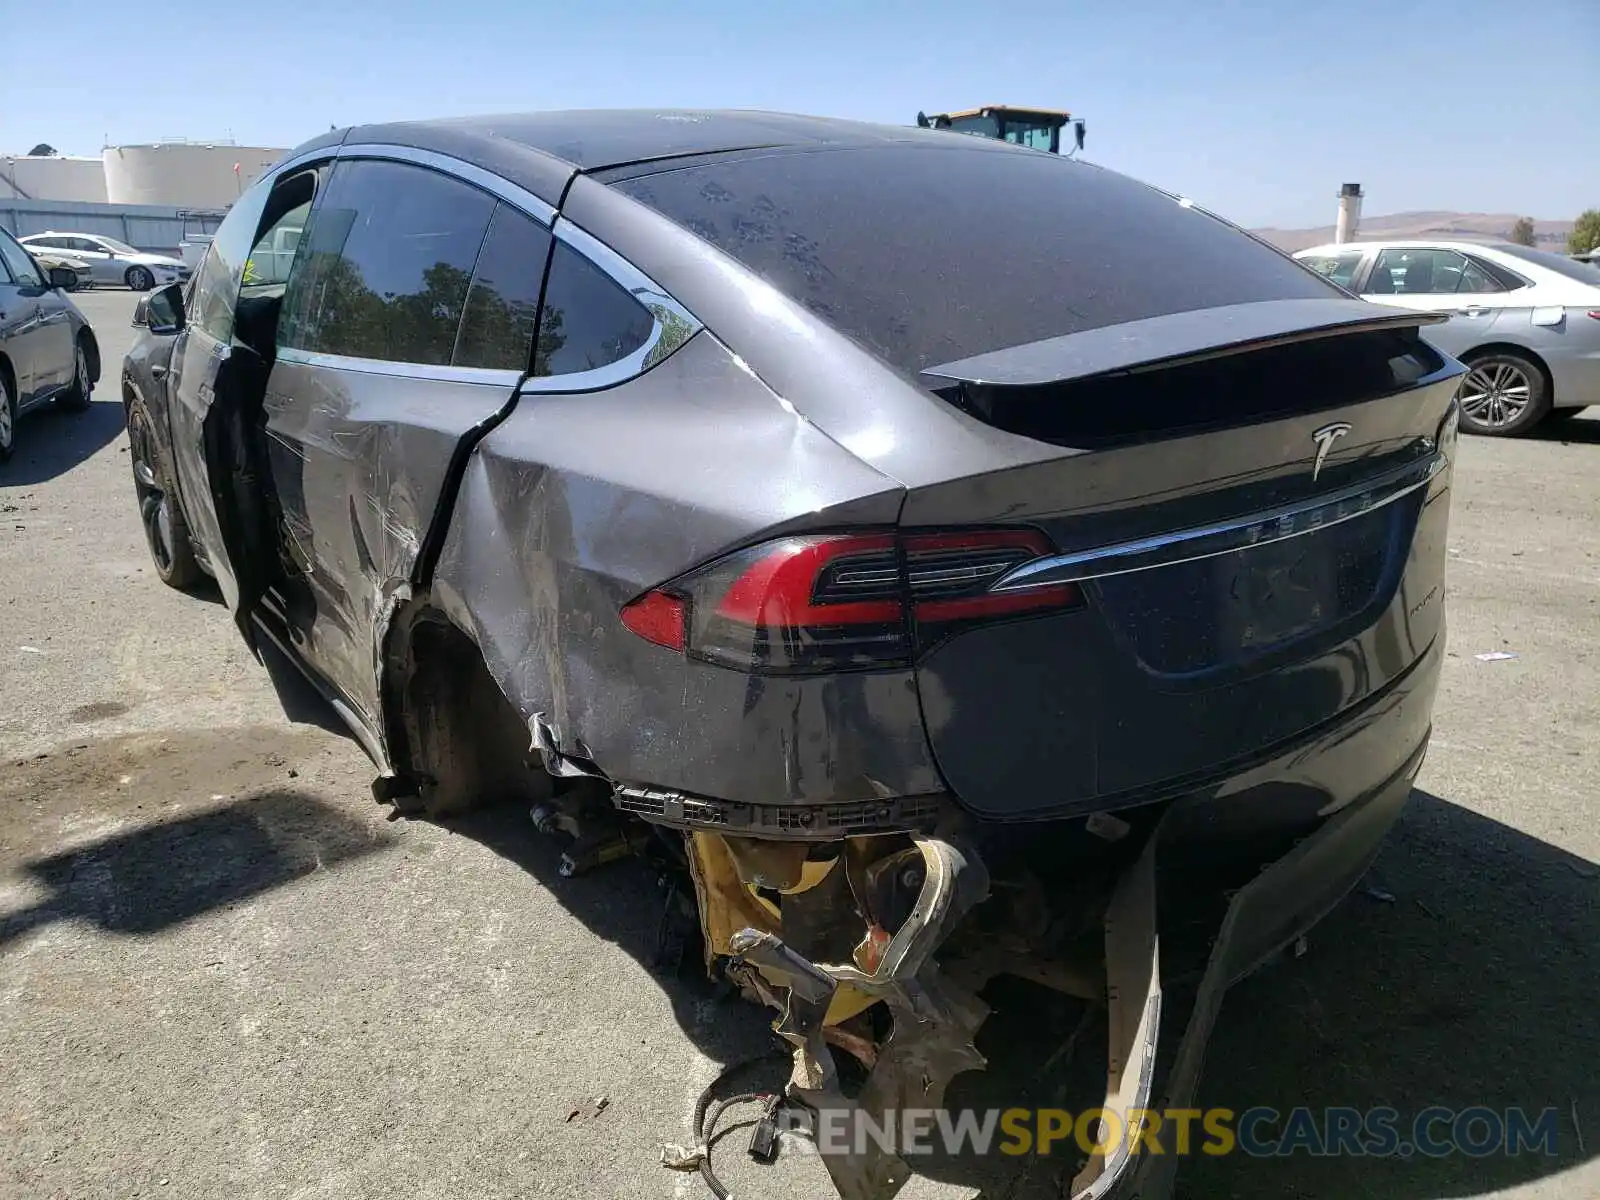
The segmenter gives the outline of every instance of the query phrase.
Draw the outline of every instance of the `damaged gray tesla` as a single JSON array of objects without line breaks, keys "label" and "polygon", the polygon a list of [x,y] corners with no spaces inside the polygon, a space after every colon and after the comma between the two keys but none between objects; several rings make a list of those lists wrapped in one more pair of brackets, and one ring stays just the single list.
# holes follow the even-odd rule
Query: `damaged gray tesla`
[{"label": "damaged gray tesla", "polygon": [[[1113,1111],[1184,1103],[1224,989],[1308,929],[1365,873],[1424,757],[1444,640],[1444,564],[1459,368],[1418,334],[1435,317],[1364,303],[1189,202],[1078,161],[959,134],[758,113],[588,111],[396,124],[336,130],[294,151],[235,203],[192,282],[151,293],[123,376],[140,510],[161,577],[180,588],[212,575],[251,645],[274,642],[325,692],[379,767],[378,798],[430,816],[515,798],[566,845],[567,872],[648,846],[683,867],[709,967],[779,1011],[799,1106],[872,1112],[939,1106],[951,1078],[985,1063],[973,1044],[991,979],[1014,974],[1104,1006],[1108,1069],[1102,1105]],[[1217,902],[1183,1019],[1161,1003],[1173,944],[1166,888],[1202,869]],[[1073,1194],[1158,1193],[1174,1160],[1112,1145],[1081,1168]],[[851,1198],[892,1196],[910,1170],[891,1148],[823,1155],[840,1191]]]}]

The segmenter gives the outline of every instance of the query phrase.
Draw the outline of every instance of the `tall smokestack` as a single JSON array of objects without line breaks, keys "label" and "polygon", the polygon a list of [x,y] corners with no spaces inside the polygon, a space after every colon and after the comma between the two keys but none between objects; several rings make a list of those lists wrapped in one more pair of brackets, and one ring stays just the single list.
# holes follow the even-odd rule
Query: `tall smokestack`
[{"label": "tall smokestack", "polygon": [[1335,236],[1335,243],[1344,243],[1354,239],[1358,234],[1363,194],[1359,183],[1346,183],[1341,186]]}]

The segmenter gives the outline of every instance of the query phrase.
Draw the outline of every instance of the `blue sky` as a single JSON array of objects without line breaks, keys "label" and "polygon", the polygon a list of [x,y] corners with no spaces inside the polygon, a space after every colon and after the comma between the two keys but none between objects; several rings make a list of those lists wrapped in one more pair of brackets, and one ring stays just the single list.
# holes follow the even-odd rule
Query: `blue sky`
[{"label": "blue sky", "polygon": [[125,0],[77,0],[66,10],[36,3],[7,6],[5,42],[41,51],[11,62],[0,82],[0,152],[19,153],[44,140],[66,153],[97,154],[102,144],[184,137],[289,147],[337,123],[561,107],[760,107],[910,124],[916,113],[1003,102],[1069,108],[1089,119],[1088,158],[1184,194],[1248,226],[1331,224],[1340,182],[1362,182],[1369,214],[1433,208],[1509,212],[1566,220],[1600,199],[1600,0],[1343,0],[1060,0],[957,6],[947,0],[751,1],[541,0],[332,0],[300,6],[131,4]]}]

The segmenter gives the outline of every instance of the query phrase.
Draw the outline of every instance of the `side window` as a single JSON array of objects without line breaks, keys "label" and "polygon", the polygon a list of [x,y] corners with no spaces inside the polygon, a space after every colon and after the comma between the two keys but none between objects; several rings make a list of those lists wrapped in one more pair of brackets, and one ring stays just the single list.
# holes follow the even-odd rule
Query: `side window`
[{"label": "side window", "polygon": [[502,203],[496,208],[466,298],[462,322],[452,361],[456,366],[528,370],[545,268],[552,239],[550,233],[531,219]]},{"label": "side window", "polygon": [[234,204],[214,235],[187,298],[187,309],[189,325],[220,341],[230,341],[233,334],[234,314],[245,264],[252,248],[256,231],[272,189],[270,177],[263,177],[249,187]]},{"label": "side window", "polygon": [[338,163],[301,239],[300,260],[291,276],[279,330],[279,345],[315,352],[406,363],[441,365],[451,362],[476,259],[497,202],[469,185],[422,167],[377,160],[351,160]]},{"label": "side window", "polygon": [[0,258],[3,258],[12,279],[19,287],[43,287],[44,280],[29,253],[25,250],[7,233],[0,231]]},{"label": "side window", "polygon": [[67,249],[83,252],[91,252],[102,253],[107,251],[106,246],[86,238],[65,238],[60,241]]},{"label": "side window", "polygon": [[[271,289],[285,284],[289,278],[299,237],[309,218],[313,197],[308,195],[306,199],[290,208],[274,221],[258,240],[244,266],[241,294],[248,288]],[[307,175],[306,190],[311,187],[315,176]]]},{"label": "side window", "polygon": [[532,374],[539,376],[571,374],[606,366],[633,353],[646,343],[655,324],[650,311],[606,274],[566,244],[556,242]]},{"label": "side window", "polygon": [[1308,257],[1301,260],[1307,266],[1336,283],[1348,289],[1353,287],[1354,280],[1363,257],[1363,250],[1343,253]]},{"label": "side window", "polygon": [[1504,292],[1511,289],[1503,279],[1487,264],[1469,256],[1458,291],[1465,293],[1483,294]]},{"label": "side window", "polygon": [[1419,294],[1452,294],[1457,291],[1468,263],[1464,256],[1454,251],[1428,248],[1387,249],[1379,253],[1367,291],[1371,293],[1404,295]]},{"label": "side window", "polygon": [[227,264],[220,255],[214,241],[207,251],[199,269],[187,309],[189,325],[200,329],[217,341],[229,341],[232,335],[236,290],[231,280]]}]

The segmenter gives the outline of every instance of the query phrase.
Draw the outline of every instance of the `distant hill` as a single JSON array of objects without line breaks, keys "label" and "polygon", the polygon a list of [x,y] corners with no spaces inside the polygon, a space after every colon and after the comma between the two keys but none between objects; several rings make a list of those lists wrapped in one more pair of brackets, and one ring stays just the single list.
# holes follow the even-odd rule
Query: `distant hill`
[{"label": "distant hill", "polygon": [[[1493,241],[1507,238],[1519,214],[1494,214],[1439,211],[1419,211],[1380,216],[1363,215],[1359,228],[1359,240],[1438,237],[1459,240]],[[1331,225],[1308,229],[1256,228],[1255,233],[1284,250],[1292,252],[1334,240],[1335,226]],[[1574,222],[1535,219],[1535,239],[1539,248],[1563,253]]]}]

